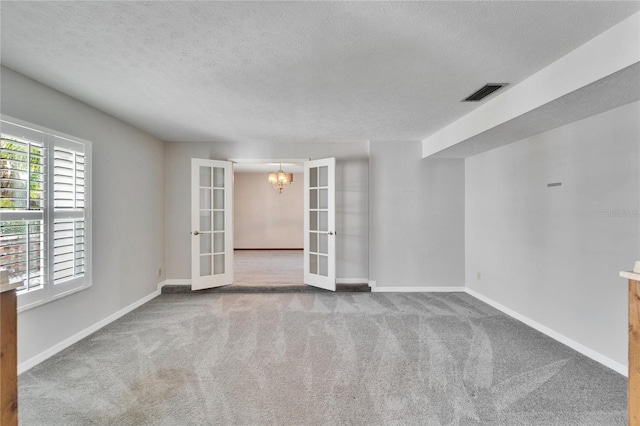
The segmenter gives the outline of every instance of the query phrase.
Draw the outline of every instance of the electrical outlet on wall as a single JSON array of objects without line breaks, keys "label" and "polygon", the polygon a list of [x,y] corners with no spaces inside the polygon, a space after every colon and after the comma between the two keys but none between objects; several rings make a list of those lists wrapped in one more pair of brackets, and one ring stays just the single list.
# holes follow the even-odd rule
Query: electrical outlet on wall
[{"label": "electrical outlet on wall", "polygon": [[161,277],[162,275],[162,269],[160,268],[158,268],[158,277]]},{"label": "electrical outlet on wall", "polygon": [[477,272],[477,280],[481,280],[481,272]]}]

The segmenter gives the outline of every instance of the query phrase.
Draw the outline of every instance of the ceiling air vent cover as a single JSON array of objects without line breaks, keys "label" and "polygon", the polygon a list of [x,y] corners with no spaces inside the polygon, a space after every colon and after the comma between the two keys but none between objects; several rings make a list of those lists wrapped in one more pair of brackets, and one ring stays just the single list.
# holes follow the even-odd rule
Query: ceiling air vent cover
[{"label": "ceiling air vent cover", "polygon": [[481,100],[498,90],[507,85],[507,83],[488,83],[483,87],[478,90],[463,100],[463,102],[476,102]]}]

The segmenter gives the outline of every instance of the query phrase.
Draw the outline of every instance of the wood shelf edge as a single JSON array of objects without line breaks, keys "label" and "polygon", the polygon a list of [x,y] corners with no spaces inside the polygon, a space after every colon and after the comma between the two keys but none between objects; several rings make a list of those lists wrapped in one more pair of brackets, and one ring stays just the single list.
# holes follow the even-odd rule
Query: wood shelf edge
[{"label": "wood shelf edge", "polygon": [[6,283],[0,284],[0,293],[5,293],[3,292],[14,290],[22,285],[22,282],[16,282],[14,283]]},{"label": "wood shelf edge", "polygon": [[620,274],[621,277],[636,281],[640,281],[640,273],[638,273],[630,271],[621,271]]}]

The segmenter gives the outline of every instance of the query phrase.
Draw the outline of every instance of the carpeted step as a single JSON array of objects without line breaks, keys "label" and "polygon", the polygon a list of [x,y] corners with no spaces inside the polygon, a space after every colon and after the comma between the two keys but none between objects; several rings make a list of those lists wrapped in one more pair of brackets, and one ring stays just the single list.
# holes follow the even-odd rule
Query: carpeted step
[{"label": "carpeted step", "polygon": [[[201,293],[305,293],[328,292],[330,291],[307,285],[250,286],[243,286],[231,285],[195,291]],[[371,288],[366,284],[338,284],[336,287],[336,292],[370,292]],[[191,287],[187,285],[166,285],[162,287],[161,294],[192,293]]]}]

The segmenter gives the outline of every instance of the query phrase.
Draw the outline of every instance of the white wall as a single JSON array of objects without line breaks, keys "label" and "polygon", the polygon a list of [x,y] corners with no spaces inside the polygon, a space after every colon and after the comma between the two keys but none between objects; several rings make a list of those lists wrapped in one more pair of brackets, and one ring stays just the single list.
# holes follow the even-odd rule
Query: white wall
[{"label": "white wall", "polygon": [[92,288],[18,314],[18,359],[22,363],[155,291],[159,282],[165,278],[158,276],[158,268],[164,269],[164,232],[165,216],[164,183],[165,147],[163,142],[76,100],[3,67],[1,71],[1,110],[2,114],[92,141],[93,159],[93,261]]},{"label": "white wall", "polygon": [[422,144],[418,141],[407,142],[370,142],[370,279],[376,282],[376,287],[463,287],[465,258],[464,237],[464,159],[421,159]]},{"label": "white wall", "polygon": [[303,174],[297,173],[293,175],[293,182],[280,193],[271,186],[267,179],[267,173],[234,173],[234,244],[236,249],[288,248],[303,249],[304,205]]},{"label": "white wall", "polygon": [[[466,164],[466,285],[471,289],[555,331],[620,364],[627,365],[627,283],[618,276],[618,271],[631,269],[634,260],[640,259],[640,236],[638,212],[640,205],[640,104],[636,102],[520,141],[467,159]],[[551,182],[562,182],[560,187],[546,187]]]},{"label": "white wall", "polygon": [[337,237],[336,241],[337,261],[336,269],[338,278],[368,278],[368,237],[367,233],[368,207],[368,143],[276,143],[258,142],[232,143],[222,142],[200,143],[183,143],[175,142],[166,144],[166,189],[167,211],[166,243],[167,279],[191,279],[190,241],[190,176],[191,158],[220,159],[225,160],[230,158],[243,159],[303,158],[316,159],[330,157],[336,157],[336,185]]}]

